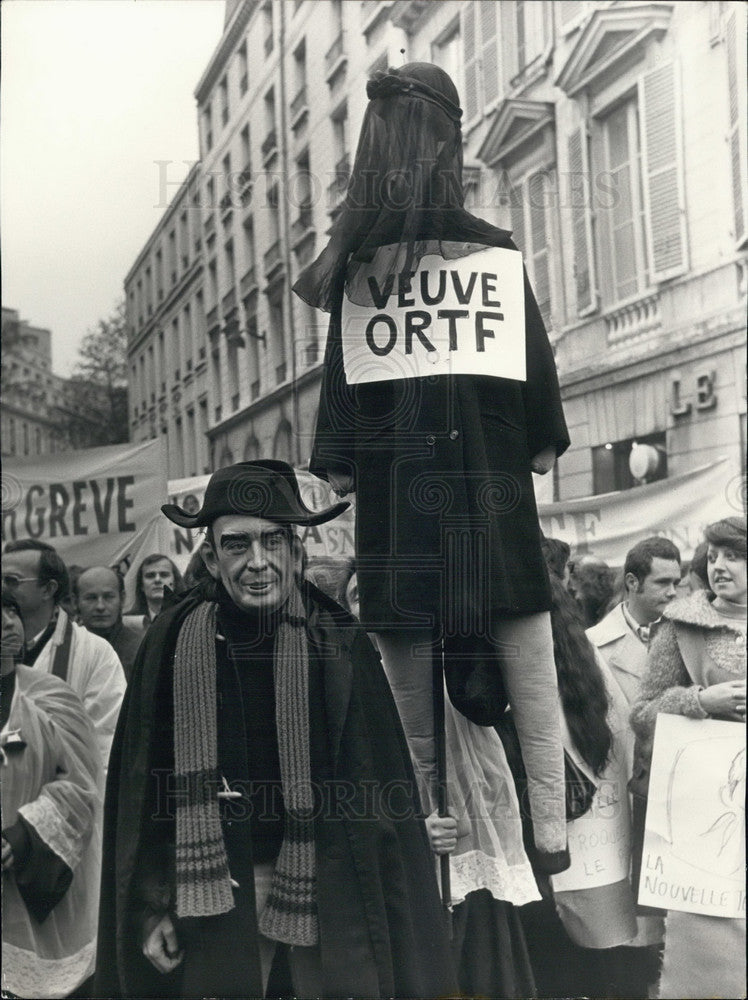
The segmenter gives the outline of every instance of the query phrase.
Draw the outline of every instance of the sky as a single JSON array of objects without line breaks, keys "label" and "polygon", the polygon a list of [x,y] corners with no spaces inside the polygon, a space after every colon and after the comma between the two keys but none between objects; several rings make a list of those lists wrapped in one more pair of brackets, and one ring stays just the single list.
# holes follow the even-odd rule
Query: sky
[{"label": "sky", "polygon": [[[224,0],[4,0],[0,6],[2,71],[0,94],[0,226],[3,306],[16,309],[33,325],[52,330],[53,370],[62,376],[71,374],[82,335],[112,313],[123,294],[123,279],[157,223],[175,189],[199,154],[194,90],[222,35]],[[164,200],[163,177],[169,182]]]}]

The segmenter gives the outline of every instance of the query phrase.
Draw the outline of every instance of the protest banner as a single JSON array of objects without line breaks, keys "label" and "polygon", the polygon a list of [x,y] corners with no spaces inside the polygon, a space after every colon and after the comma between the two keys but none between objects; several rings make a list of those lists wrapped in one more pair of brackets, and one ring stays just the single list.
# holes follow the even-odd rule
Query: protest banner
[{"label": "protest banner", "polygon": [[40,539],[54,546],[68,565],[110,565],[121,550],[126,549],[167,498],[166,465],[162,439],[154,439],[143,443],[108,446],[60,453],[26,460],[4,458],[2,477],[2,535],[4,543],[23,538]]},{"label": "protest banner", "polygon": [[742,481],[736,465],[726,457],[682,475],[623,491],[538,505],[543,534],[568,542],[575,554],[593,551],[611,565],[622,566],[629,549],[637,542],[650,535],[662,535],[678,546],[684,559],[690,558],[703,536],[703,530],[709,524],[722,518],[743,513],[738,484]]},{"label": "protest banner", "polygon": [[526,380],[524,284],[521,252],[504,248],[488,248],[460,258],[444,260],[441,255],[427,254],[410,276],[388,274],[381,287],[373,274],[357,282],[357,290],[368,300],[361,306],[344,295],[341,328],[346,381],[351,384],[451,374],[474,374]]},{"label": "protest banner", "polygon": [[674,715],[658,714],[651,767],[639,893],[639,904],[727,918],[745,917],[745,818],[746,762],[745,725],[712,719],[697,720]]}]

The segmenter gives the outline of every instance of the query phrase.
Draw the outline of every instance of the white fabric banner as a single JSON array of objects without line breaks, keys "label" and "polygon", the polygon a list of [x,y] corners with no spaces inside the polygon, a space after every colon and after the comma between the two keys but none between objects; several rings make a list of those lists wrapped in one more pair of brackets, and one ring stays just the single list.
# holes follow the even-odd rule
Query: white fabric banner
[{"label": "white fabric banner", "polygon": [[521,252],[504,248],[488,248],[461,258],[446,260],[436,254],[425,255],[410,280],[388,275],[381,288],[375,276],[367,278],[370,303],[361,307],[344,296],[341,329],[345,372],[348,385],[450,374],[479,374],[525,381],[526,375],[524,284]]},{"label": "white fabric banner", "polygon": [[667,537],[679,547],[683,559],[689,559],[703,537],[703,530],[708,524],[725,517],[744,514],[741,498],[742,478],[733,462],[724,458],[685,474],[628,490],[547,504],[540,503],[538,507],[542,530],[546,536],[558,538],[569,543],[574,554],[592,551],[613,566],[622,566],[627,552],[635,543],[648,536],[657,534]]},{"label": "white fabric banner", "polygon": [[66,452],[22,461],[12,458],[4,458],[2,477],[2,542],[31,537],[53,544],[68,565],[110,565],[119,560],[118,552],[126,551],[139,532],[149,523],[167,496],[166,465],[163,440],[155,439],[144,443],[109,446]]},{"label": "white fabric banner", "polygon": [[649,788],[639,895],[639,904],[722,917],[745,917],[745,841],[746,725],[710,719],[698,720],[661,713],[657,718]]}]

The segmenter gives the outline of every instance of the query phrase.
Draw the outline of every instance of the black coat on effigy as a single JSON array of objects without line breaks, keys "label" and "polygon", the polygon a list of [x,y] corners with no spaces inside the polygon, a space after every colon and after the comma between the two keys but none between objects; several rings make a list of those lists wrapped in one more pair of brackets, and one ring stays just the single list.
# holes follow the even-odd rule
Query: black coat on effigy
[{"label": "black coat on effigy", "polygon": [[[420,812],[410,760],[397,713],[376,652],[367,636],[352,618],[312,585],[304,584],[310,644],[310,736],[313,781],[335,788],[316,817],[317,903],[326,997],[437,997],[456,989],[434,865]],[[173,767],[173,655],[179,628],[198,600],[190,595],[155,621],[143,642],[123,705],[110,760],[105,809],[103,872],[95,996],[100,997],[261,996],[249,823],[223,824],[230,870],[240,887],[234,890],[235,909],[221,916],[180,921],[177,928],[186,959],[174,973],[160,976],[141,954],[141,927],[149,906],[166,911],[173,889],[174,820],[156,790],[166,788],[164,770],[154,777],[151,770]],[[224,691],[219,718],[219,769],[232,780],[241,778],[241,755],[230,735],[243,731],[240,695]],[[143,898],[144,873],[163,864],[163,899]]]},{"label": "black coat on effigy", "polygon": [[[533,293],[525,276],[526,382],[465,374],[347,385],[344,372],[341,339],[342,278],[328,333],[318,418],[310,470],[325,479],[329,470],[354,474],[356,494],[356,552],[362,623],[376,630],[391,625],[446,625],[448,634],[477,634],[493,612],[517,616],[550,609],[550,596],[529,460],[549,445],[560,455],[569,445],[552,349]],[[506,232],[482,222],[481,244],[516,249]],[[436,234],[443,240],[465,240],[464,231],[449,232],[449,222]],[[427,228],[418,235],[425,240],[433,235]]]}]

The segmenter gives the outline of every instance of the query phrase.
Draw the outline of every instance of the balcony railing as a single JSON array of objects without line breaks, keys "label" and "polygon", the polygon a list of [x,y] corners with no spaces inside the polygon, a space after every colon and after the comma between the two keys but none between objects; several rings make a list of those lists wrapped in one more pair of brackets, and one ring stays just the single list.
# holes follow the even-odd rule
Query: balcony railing
[{"label": "balcony railing", "polygon": [[240,279],[240,295],[242,299],[247,297],[251,292],[257,289],[256,271],[253,264]]},{"label": "balcony railing", "polygon": [[629,302],[608,313],[605,318],[608,344],[618,343],[622,341],[629,341],[643,337],[660,328],[661,322],[660,303],[658,294],[651,294],[634,301]]},{"label": "balcony railing", "polygon": [[276,267],[282,263],[281,252],[281,244],[280,240],[276,240],[264,254],[263,260],[265,273],[268,274]]},{"label": "balcony railing", "polygon": [[332,74],[338,63],[343,56],[343,33],[341,31],[325,55],[325,70],[328,77]]},{"label": "balcony railing", "polygon": [[261,146],[261,150],[264,161],[277,151],[277,135],[275,129],[270,129]]},{"label": "balcony railing", "polygon": [[234,310],[236,303],[236,298],[235,289],[233,288],[225,295],[224,295],[221,301],[221,309],[225,319],[233,308]]},{"label": "balcony railing", "polygon": [[293,246],[297,245],[303,237],[312,227],[313,218],[311,206],[302,206],[299,211],[299,215],[293,223],[291,227],[291,239]]},{"label": "balcony railing", "polygon": [[290,114],[292,126],[294,126],[304,113],[308,111],[307,87],[303,85],[291,102],[290,107]]},{"label": "balcony railing", "polygon": [[218,311],[218,307],[214,306],[206,315],[206,325],[208,334],[210,334],[215,328],[220,326]]}]

